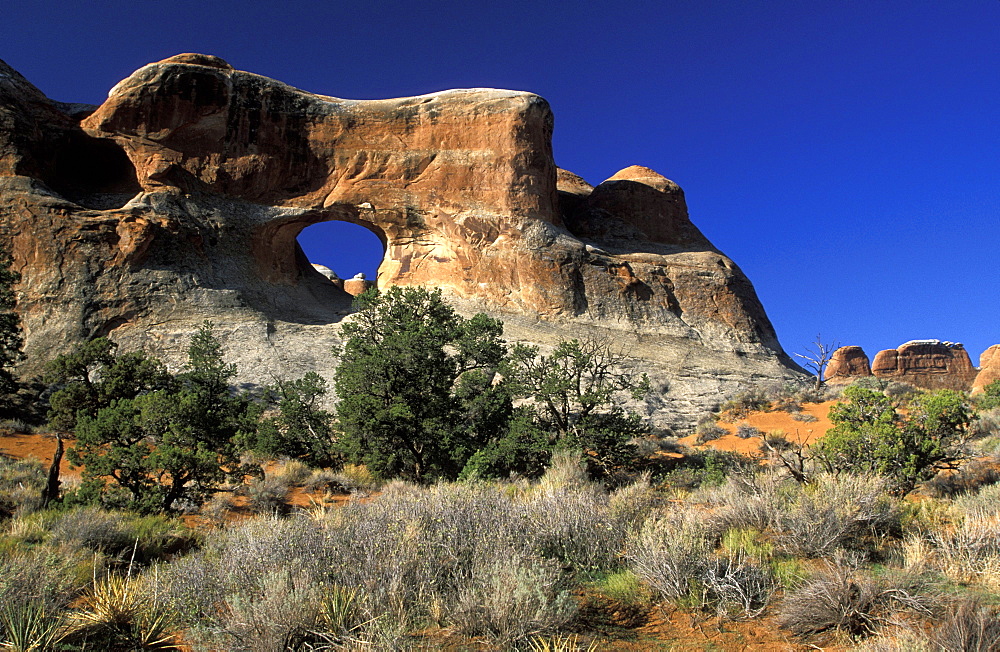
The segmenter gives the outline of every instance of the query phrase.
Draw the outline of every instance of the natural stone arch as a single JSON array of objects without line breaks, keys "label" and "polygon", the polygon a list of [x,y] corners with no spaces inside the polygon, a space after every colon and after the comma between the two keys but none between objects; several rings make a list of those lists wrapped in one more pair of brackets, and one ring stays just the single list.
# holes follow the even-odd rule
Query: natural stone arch
[{"label": "natural stone arch", "polygon": [[389,248],[389,239],[384,229],[369,219],[356,207],[336,207],[332,210],[312,211],[295,215],[277,217],[259,227],[251,237],[251,249],[261,278],[271,283],[282,285],[296,285],[301,279],[319,276],[298,243],[298,237],[307,227],[326,222],[341,221],[361,226],[375,235],[381,244],[384,264]]},{"label": "natural stone arch", "polygon": [[[187,54],[143,67],[110,91],[108,99],[80,123],[0,61],[0,244],[9,250],[22,277],[18,300],[33,374],[50,358],[97,334],[108,334],[126,350],[145,349],[180,366],[190,335],[206,318],[215,321],[244,382],[259,383],[308,371],[331,372],[342,322],[351,312],[350,296],[313,272],[296,239],[307,225],[332,219],[360,224],[378,234],[387,247],[377,285],[437,286],[464,312],[486,311],[503,318],[510,338],[548,345],[568,336],[614,337],[668,395],[658,398],[663,409],[693,418],[748,379],[797,377],[745,275],[690,224],[680,188],[651,170],[630,166],[596,188],[557,170],[552,153],[553,115],[546,100],[530,93],[492,89],[463,89],[389,100],[346,100],[313,94],[234,68],[214,57]],[[66,184],[57,197],[45,182],[88,172],[79,162],[101,158],[118,174]],[[68,132],[86,134],[49,175],[47,153]]]}]

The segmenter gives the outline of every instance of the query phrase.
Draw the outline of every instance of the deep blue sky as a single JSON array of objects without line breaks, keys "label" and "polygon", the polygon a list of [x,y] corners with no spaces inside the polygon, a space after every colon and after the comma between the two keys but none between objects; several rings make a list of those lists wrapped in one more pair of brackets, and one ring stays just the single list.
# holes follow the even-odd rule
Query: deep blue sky
[{"label": "deep blue sky", "polygon": [[[596,184],[631,163],[647,165],[684,187],[692,219],[711,240],[738,263],[752,280],[788,352],[802,351],[815,337],[862,345],[870,355],[918,337],[964,341],[976,364],[981,351],[1000,339],[1000,0],[925,0],[724,2],[711,0],[611,3],[521,1],[371,2],[102,1],[90,3],[20,2],[7,5],[0,20],[0,56],[55,100],[99,103],[114,84],[142,65],[186,50],[215,54],[241,69],[263,74],[310,91],[346,98],[399,97],[458,87],[495,87],[534,91],[548,99],[557,115],[554,148],[557,163]],[[332,252],[338,273],[373,272],[373,262],[340,262],[348,253]]]}]

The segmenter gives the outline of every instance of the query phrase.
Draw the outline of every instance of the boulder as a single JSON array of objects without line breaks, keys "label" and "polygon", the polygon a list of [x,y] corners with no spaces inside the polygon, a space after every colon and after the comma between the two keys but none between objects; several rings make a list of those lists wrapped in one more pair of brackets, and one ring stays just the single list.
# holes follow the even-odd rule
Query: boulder
[{"label": "boulder", "polygon": [[960,343],[946,342],[938,340],[913,340],[902,345],[896,349],[885,350],[878,353],[872,364],[872,373],[878,377],[905,382],[924,389],[950,389],[960,391],[970,391],[978,372],[972,365],[967,352]]},{"label": "boulder", "polygon": [[868,357],[860,346],[841,346],[833,353],[826,369],[825,378],[826,382],[833,384],[848,384],[859,378],[873,375]]},{"label": "boulder", "polygon": [[976,393],[982,392],[986,386],[1000,379],[1000,344],[990,346],[981,354],[980,359],[979,372],[974,381],[972,391]]},{"label": "boulder", "polygon": [[[551,145],[553,117],[547,101],[531,93],[492,89],[460,89],[407,98],[361,101],[312,94],[233,67],[215,56],[183,54],[143,67],[114,87],[101,107],[53,103],[10,68],[0,62],[0,244],[9,248],[22,279],[18,290],[29,361],[22,371],[36,373],[44,361],[96,335],[109,335],[125,348],[145,348],[179,365],[191,333],[205,319],[213,320],[245,383],[264,382],[315,370],[329,377],[337,360],[328,353],[351,309],[351,294],[370,285],[440,286],[461,312],[485,311],[504,319],[508,337],[550,346],[567,337],[597,337],[617,341],[658,387],[642,409],[661,423],[687,422],[749,381],[799,379],[802,373],[786,356],[748,278],[689,221],[680,187],[646,167],[628,167],[595,188],[555,166]],[[386,249],[376,280],[333,282],[310,264],[295,240],[305,226],[328,220],[350,221],[374,231]]]}]

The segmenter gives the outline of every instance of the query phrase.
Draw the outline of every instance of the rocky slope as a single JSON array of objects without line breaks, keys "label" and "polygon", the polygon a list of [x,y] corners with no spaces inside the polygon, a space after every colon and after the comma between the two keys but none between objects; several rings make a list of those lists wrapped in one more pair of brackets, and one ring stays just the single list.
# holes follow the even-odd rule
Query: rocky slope
[{"label": "rocky slope", "polygon": [[107,334],[127,348],[145,347],[177,364],[196,324],[211,318],[246,383],[256,383],[316,370],[328,375],[336,362],[329,351],[350,308],[350,295],[310,265],[295,241],[302,228],[321,221],[344,220],[372,229],[386,246],[377,285],[441,286],[464,312],[483,310],[504,318],[509,338],[549,345],[565,337],[612,337],[653,380],[655,390],[643,409],[659,423],[682,425],[750,380],[798,379],[801,373],[785,355],[749,280],[690,223],[682,189],[657,173],[638,166],[625,169],[595,188],[555,165],[551,149],[552,113],[544,99],[529,93],[489,89],[452,90],[413,98],[359,101],[315,95],[254,74],[238,71],[216,57],[186,53],[142,68],[116,86],[99,108],[50,102],[16,72],[0,61],[0,244],[9,247],[23,280],[18,292],[29,354],[36,365],[86,338]]}]

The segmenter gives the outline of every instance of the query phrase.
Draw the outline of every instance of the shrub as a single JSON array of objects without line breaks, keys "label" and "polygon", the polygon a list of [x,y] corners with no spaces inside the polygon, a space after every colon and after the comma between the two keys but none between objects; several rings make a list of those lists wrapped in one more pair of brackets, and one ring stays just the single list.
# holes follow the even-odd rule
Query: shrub
[{"label": "shrub", "polygon": [[788,451],[794,447],[795,445],[787,439],[783,430],[775,430],[765,434],[760,449],[763,452],[775,452],[780,453]]},{"label": "shrub", "polygon": [[699,424],[695,432],[696,436],[695,441],[699,446],[703,446],[709,442],[728,435],[729,431],[716,423],[709,423]]},{"label": "shrub", "polygon": [[48,613],[53,614],[64,608],[82,592],[89,583],[98,563],[94,555],[82,550],[61,548],[57,551],[47,547],[39,547],[0,556],[0,603],[13,605],[28,604],[38,605]]},{"label": "shrub", "polygon": [[201,506],[199,513],[207,519],[209,523],[215,526],[222,526],[226,521],[228,516],[235,506],[232,496],[225,493],[216,493]]},{"label": "shrub", "polygon": [[757,389],[751,389],[740,393],[720,406],[720,415],[726,420],[732,422],[740,419],[744,419],[753,412],[758,412],[770,410],[771,403],[761,391]]},{"label": "shrub", "polygon": [[701,487],[711,487],[723,484],[730,475],[743,472],[758,466],[758,460],[733,452],[710,449],[691,451],[680,461],[677,467],[661,476],[660,481],[664,487],[686,490],[691,490]]},{"label": "shrub", "polygon": [[712,551],[711,533],[699,511],[688,508],[648,520],[643,528],[629,540],[626,556],[634,573],[653,588],[661,598],[690,607],[714,609],[719,616],[730,618],[754,618],[764,610],[772,597],[776,586],[770,571],[742,554],[717,558]]},{"label": "shrub", "polygon": [[736,433],[735,433],[738,438],[745,439],[758,437],[762,437],[762,432],[757,428],[747,423],[742,423],[738,425]]},{"label": "shrub", "polygon": [[46,474],[40,462],[32,460],[13,460],[0,456],[0,518],[27,513],[40,508],[42,504],[41,494],[46,482]]},{"label": "shrub", "polygon": [[937,626],[931,632],[929,638],[934,650],[942,652],[990,652],[1000,649],[1000,610],[997,606],[984,604],[979,600],[974,598],[959,601],[950,605]]},{"label": "shrub", "polygon": [[870,635],[883,626],[895,623],[893,615],[903,609],[928,616],[935,599],[923,592],[927,589],[918,578],[911,576],[884,576],[876,578],[859,570],[856,565],[841,558],[827,563],[819,572],[800,586],[786,594],[779,618],[779,625],[799,635],[815,634],[829,630],[839,630],[854,636]]},{"label": "shrub", "polygon": [[953,497],[957,495],[974,492],[984,487],[1000,482],[1000,473],[993,463],[973,459],[965,462],[955,471],[942,471],[924,485],[927,490],[935,497]]},{"label": "shrub", "polygon": [[304,462],[296,459],[289,459],[284,462],[276,475],[282,478],[287,485],[302,485],[307,481],[313,472]]},{"label": "shrub", "polygon": [[994,408],[982,410],[978,412],[975,419],[970,426],[970,436],[977,439],[996,435],[1000,435],[1000,407],[994,407]]},{"label": "shrub", "polygon": [[341,470],[334,475],[335,479],[348,493],[367,492],[376,490],[381,484],[368,469],[365,465],[345,464]]},{"label": "shrub", "polygon": [[772,533],[777,550],[787,554],[810,557],[829,557],[841,547],[866,552],[883,534],[899,532],[902,514],[898,504],[886,495],[886,481],[879,478],[847,475],[839,477],[819,475],[811,485],[803,486],[775,471],[755,474],[735,474],[722,486],[702,492],[700,498],[716,507],[710,522],[715,532],[722,533],[732,529],[749,529]]},{"label": "shrub", "polygon": [[[435,624],[503,646],[515,646],[535,634],[559,629],[572,618],[576,608],[569,589],[576,574],[615,569],[623,543],[647,499],[648,490],[628,488],[610,497],[595,483],[571,484],[550,480],[548,484],[504,492],[499,487],[478,483],[421,487],[397,481],[386,485],[381,495],[369,502],[352,502],[314,518],[263,518],[209,534],[204,548],[162,568],[160,575],[169,607],[178,613],[190,637],[201,645],[221,648],[270,645],[277,649],[294,639],[310,645],[367,641],[377,647],[394,648],[400,632]],[[352,628],[349,635],[331,624],[321,598],[330,587],[352,587]]]},{"label": "shrub", "polygon": [[975,494],[959,497],[953,505],[961,520],[956,527],[945,529],[937,528],[928,533],[928,539],[933,547],[937,567],[951,580],[962,583],[975,583],[994,589],[1000,588],[1000,485],[992,485]]},{"label": "shrub", "polygon": [[289,489],[285,476],[270,476],[263,479],[255,479],[247,486],[248,505],[255,514],[280,514],[285,513],[289,510],[290,506],[287,500]]},{"label": "shrub", "polygon": [[736,619],[750,619],[759,616],[767,607],[776,589],[776,583],[768,568],[748,560],[742,556],[738,555],[734,557],[715,558],[708,566],[699,578],[703,586],[702,602],[707,606],[712,606],[720,617]]},{"label": "shrub", "polygon": [[772,409],[776,411],[783,411],[791,414],[794,413],[800,413],[802,409],[800,401],[792,396],[775,399],[772,403]]},{"label": "shrub", "polygon": [[791,418],[796,421],[807,423],[817,422],[818,418],[812,415],[805,412],[800,411],[791,413]]},{"label": "shrub", "polygon": [[661,598],[676,602],[690,597],[697,589],[694,584],[708,567],[713,558],[709,533],[701,513],[691,508],[675,510],[648,520],[637,534],[630,537],[626,550],[626,557],[634,573],[649,585]]},{"label": "shrub", "polygon": [[880,536],[890,533],[898,534],[900,530],[901,512],[897,502],[887,496],[888,483],[884,478],[847,475],[839,477],[821,475],[815,479],[815,484],[800,490],[796,499],[779,518],[777,543],[779,548],[788,554],[812,557],[832,556],[839,547],[865,552],[878,543]]},{"label": "shrub", "polygon": [[4,419],[0,420],[0,432],[7,432],[15,434],[30,434],[34,432],[34,427],[22,420],[23,419]]}]

